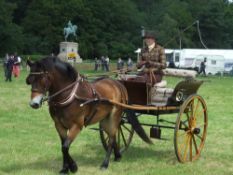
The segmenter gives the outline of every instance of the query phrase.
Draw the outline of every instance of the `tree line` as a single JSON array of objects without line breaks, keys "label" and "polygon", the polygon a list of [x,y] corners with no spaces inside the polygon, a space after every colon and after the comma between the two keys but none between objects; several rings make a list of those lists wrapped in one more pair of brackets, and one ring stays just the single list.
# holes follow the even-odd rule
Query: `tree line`
[{"label": "tree line", "polygon": [[[121,0],[117,1],[113,0],[97,0],[93,1],[87,0],[42,0],[38,1],[32,0],[0,0],[0,55],[2,56],[6,53],[10,53],[17,52],[21,54],[48,54],[53,53],[57,54],[59,51],[59,42],[64,41],[63,29],[69,20],[74,24],[78,25],[78,31],[77,31],[80,54],[82,58],[90,58],[99,57],[102,55],[108,55],[112,58],[127,56],[135,57],[134,50],[142,46],[141,29],[143,28],[156,32],[157,41],[166,48],[204,48],[200,40],[209,48],[218,48],[231,49],[233,46],[233,4],[226,0],[142,0]],[[70,41],[75,41],[75,38],[70,37]],[[198,31],[198,23],[194,21],[199,21],[199,27],[200,31]]]}]

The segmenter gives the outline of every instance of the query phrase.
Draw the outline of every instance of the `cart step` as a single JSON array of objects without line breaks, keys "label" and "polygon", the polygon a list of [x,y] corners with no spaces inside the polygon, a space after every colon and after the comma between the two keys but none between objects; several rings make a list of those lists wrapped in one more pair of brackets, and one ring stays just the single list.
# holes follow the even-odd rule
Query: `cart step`
[{"label": "cart step", "polygon": [[152,138],[161,139],[161,129],[157,127],[151,127],[150,130],[150,137]]}]

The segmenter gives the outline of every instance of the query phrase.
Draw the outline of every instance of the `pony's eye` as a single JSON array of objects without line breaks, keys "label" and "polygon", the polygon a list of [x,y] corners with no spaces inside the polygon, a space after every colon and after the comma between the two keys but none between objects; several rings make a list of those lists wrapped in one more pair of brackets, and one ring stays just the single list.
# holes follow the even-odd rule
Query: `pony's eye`
[{"label": "pony's eye", "polygon": [[44,86],[47,82],[47,78],[43,77],[41,80],[41,82]]},{"label": "pony's eye", "polygon": [[26,80],[26,84],[30,85],[30,83],[31,85],[34,80],[36,78],[33,76],[31,76],[29,75]]}]

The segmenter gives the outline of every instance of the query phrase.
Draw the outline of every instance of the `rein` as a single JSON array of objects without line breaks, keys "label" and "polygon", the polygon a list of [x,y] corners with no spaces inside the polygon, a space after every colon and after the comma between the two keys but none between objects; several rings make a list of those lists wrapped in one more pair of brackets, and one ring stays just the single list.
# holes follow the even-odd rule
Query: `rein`
[{"label": "rein", "polygon": [[[94,101],[98,101],[98,96],[95,90],[92,86],[90,86],[92,93],[95,96],[92,98],[82,97],[76,94],[77,91],[79,87],[81,81],[82,83],[84,79],[84,78],[80,76],[78,76],[76,81],[72,83],[66,87],[53,94],[50,96],[45,97],[43,100],[43,102],[48,101],[49,104],[50,102],[50,105],[59,106],[66,106],[70,104],[74,100],[84,101],[85,102],[80,105],[81,108],[84,105]],[[59,102],[51,102],[50,100],[55,97],[62,93],[63,92],[71,88],[72,86],[73,88],[68,96],[68,97],[63,100]]]},{"label": "rein", "polygon": [[75,85],[73,84],[78,84],[80,80],[76,80],[76,81],[72,83],[66,87],[49,96],[48,96],[43,99],[43,102],[48,101],[60,94],[65,91],[69,89],[73,86]]},{"label": "rein", "polygon": [[79,99],[83,99],[79,97],[76,94],[76,92],[78,88],[81,81],[83,81],[83,78],[82,77],[78,75],[77,80],[72,83],[64,88],[51,95],[44,98],[43,101],[44,102],[48,101],[49,104],[50,102],[50,100],[55,97],[59,95],[63,92],[71,88],[72,86],[73,88],[71,92],[67,98],[62,102],[60,102],[54,103],[55,106],[58,105],[62,106],[70,104],[74,99],[74,98]]}]

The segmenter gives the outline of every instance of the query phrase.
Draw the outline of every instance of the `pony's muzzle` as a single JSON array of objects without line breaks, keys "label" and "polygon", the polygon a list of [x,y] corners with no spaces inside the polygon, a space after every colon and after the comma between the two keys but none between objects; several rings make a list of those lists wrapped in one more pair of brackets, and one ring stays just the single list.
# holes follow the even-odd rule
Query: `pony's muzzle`
[{"label": "pony's muzzle", "polygon": [[43,95],[38,95],[36,96],[31,100],[29,104],[32,108],[37,109],[41,107],[42,103]]}]

